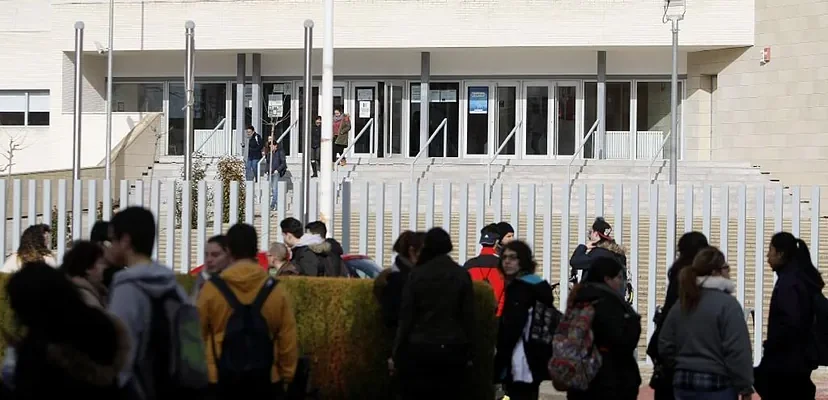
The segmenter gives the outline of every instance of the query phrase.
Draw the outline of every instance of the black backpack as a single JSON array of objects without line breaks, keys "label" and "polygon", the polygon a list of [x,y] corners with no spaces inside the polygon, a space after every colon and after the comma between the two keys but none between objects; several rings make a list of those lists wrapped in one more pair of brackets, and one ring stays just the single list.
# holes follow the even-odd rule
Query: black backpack
[{"label": "black backpack", "polygon": [[324,252],[322,253],[315,253],[319,261],[318,270],[318,277],[335,277],[346,278],[350,276],[341,257],[330,252]]},{"label": "black backpack", "polygon": [[809,349],[808,354],[811,356],[812,367],[823,366],[828,366],[828,300],[820,291],[814,294],[812,301],[812,307],[814,316],[810,339],[808,345]]},{"label": "black backpack", "polygon": [[[535,301],[530,317],[530,325],[527,334],[522,333],[521,338],[523,342],[526,359],[534,378],[541,381],[548,380],[547,364],[553,355],[553,341],[556,330],[564,315],[553,306],[549,306],[540,301]],[[531,284],[532,280],[520,278]]]},{"label": "black backpack", "polygon": [[[263,304],[278,282],[274,279],[269,277],[251,304],[241,304],[231,290],[225,281],[218,276],[213,276],[210,280],[224,297],[232,309],[232,313],[227,322],[224,332],[224,338],[221,348],[221,353],[216,362],[219,386],[228,387],[249,387],[256,386],[260,387],[271,383],[271,372],[274,360],[273,351],[273,337],[267,322],[261,312]],[[212,342],[213,355],[217,354],[215,346],[215,338]]]}]

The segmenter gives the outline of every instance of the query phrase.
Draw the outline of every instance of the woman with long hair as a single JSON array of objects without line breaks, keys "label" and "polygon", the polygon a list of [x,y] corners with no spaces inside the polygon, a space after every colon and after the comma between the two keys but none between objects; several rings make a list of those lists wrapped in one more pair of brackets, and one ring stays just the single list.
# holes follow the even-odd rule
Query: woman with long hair
[{"label": "woman with long hair", "polygon": [[529,329],[531,328],[531,313],[538,302],[554,309],[554,298],[551,286],[535,273],[537,265],[528,244],[517,239],[503,246],[498,268],[505,278],[506,286],[504,293],[504,306],[499,325],[494,365],[495,381],[503,384],[506,394],[513,400],[538,400],[540,382],[548,379],[547,365],[548,359],[544,359],[540,352],[533,352],[528,346]]},{"label": "woman with long hair", "polygon": [[779,232],[772,237],[767,254],[768,263],[778,278],[771,296],[768,317],[767,337],[761,362],[755,371],[757,384],[756,388],[761,398],[773,400],[783,398],[814,399],[816,389],[810,375],[815,367],[809,355],[808,345],[814,317],[813,299],[815,295],[821,293],[825,283],[812,261],[808,247],[804,241],[787,232]]},{"label": "woman with long hair", "polygon": [[424,236],[424,245],[415,268],[411,270],[403,291],[399,314],[399,324],[394,343],[391,367],[399,370],[403,399],[458,399],[467,394],[466,379],[467,370],[473,354],[474,322],[474,296],[470,275],[448,255],[453,248],[449,234],[441,228],[433,228]]},{"label": "woman with long hair", "polygon": [[673,372],[669,365],[663,363],[658,351],[658,343],[663,321],[679,297],[679,277],[683,269],[690,266],[698,253],[709,246],[706,236],[702,232],[692,231],[682,235],[678,242],[678,256],[668,271],[668,285],[663,306],[653,318],[656,328],[648,344],[647,353],[655,363],[650,385],[654,390],[654,400],[674,400],[672,379]]},{"label": "woman with long hair", "polygon": [[43,262],[55,268],[57,265],[54,255],[50,249],[51,241],[51,228],[45,224],[35,224],[25,229],[20,238],[20,243],[16,252],[9,255],[4,264],[0,270],[3,273],[12,273],[18,271],[23,264],[33,262]]},{"label": "woman with long hair", "polygon": [[103,248],[98,244],[88,241],[75,241],[69,250],[65,253],[60,270],[64,272],[76,286],[81,294],[82,298],[87,305],[104,309],[106,304],[107,289],[103,282],[105,269],[107,268],[107,264],[104,258]]},{"label": "woman with long hair", "polygon": [[601,367],[585,391],[569,390],[566,397],[570,400],[633,400],[637,398],[641,379],[638,363],[634,355],[634,351],[638,345],[641,332],[640,317],[625,300],[621,293],[625,280],[624,267],[612,258],[601,257],[593,263],[585,280],[580,284],[575,286],[568,299],[568,307],[591,303],[595,309],[591,327],[593,333],[594,345],[601,355]]},{"label": "woman with long hair", "polygon": [[413,267],[417,264],[419,254],[422,249],[425,232],[404,231],[393,244],[393,251],[397,254],[391,267],[383,271],[374,281],[374,292],[379,301],[385,326],[395,333],[398,325],[398,315],[402,297],[403,288]]},{"label": "woman with long hair", "polygon": [[664,322],[659,341],[659,349],[663,362],[674,365],[673,383],[676,400],[733,400],[739,397],[744,400],[752,399],[753,389],[753,372],[751,343],[742,307],[732,295],[736,286],[729,278],[729,268],[724,255],[717,248],[707,247],[697,254],[691,266],[683,269],[680,274],[679,306],[671,309]]},{"label": "woman with long hair", "polygon": [[83,301],[77,289],[61,272],[42,262],[27,264],[10,278],[6,288],[10,306],[18,323],[25,328],[25,334],[19,342],[14,344],[17,357],[14,376],[14,399],[44,399],[64,397],[68,394],[88,400],[107,400],[120,398],[117,382],[119,372],[125,365],[129,349],[129,335],[121,322],[100,309],[87,306]]}]

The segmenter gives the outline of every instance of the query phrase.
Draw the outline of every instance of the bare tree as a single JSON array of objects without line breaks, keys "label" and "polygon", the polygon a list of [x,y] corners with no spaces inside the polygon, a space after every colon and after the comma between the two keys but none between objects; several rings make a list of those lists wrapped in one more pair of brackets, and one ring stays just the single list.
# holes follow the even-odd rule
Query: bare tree
[{"label": "bare tree", "polygon": [[15,165],[14,160],[16,153],[30,146],[26,142],[26,138],[25,134],[21,135],[14,135],[8,134],[8,144],[0,155],[7,161],[0,168],[0,173],[6,172],[8,181],[11,181],[12,167]]}]

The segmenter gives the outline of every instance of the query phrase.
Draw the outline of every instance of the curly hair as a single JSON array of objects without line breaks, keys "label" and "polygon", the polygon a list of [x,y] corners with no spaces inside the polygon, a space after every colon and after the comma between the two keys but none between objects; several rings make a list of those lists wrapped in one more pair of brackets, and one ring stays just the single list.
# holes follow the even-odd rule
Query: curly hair
[{"label": "curly hair", "polygon": [[44,235],[51,232],[50,226],[45,224],[35,224],[25,229],[20,238],[20,244],[17,250],[17,256],[21,264],[31,262],[43,261],[46,256],[52,255]]}]

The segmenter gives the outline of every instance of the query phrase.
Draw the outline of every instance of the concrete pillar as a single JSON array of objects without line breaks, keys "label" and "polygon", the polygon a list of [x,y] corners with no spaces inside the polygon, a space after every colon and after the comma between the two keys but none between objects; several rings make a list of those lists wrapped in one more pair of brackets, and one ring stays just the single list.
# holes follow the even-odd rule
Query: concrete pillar
[{"label": "concrete pillar", "polygon": [[[429,127],[429,93],[430,71],[430,52],[421,52],[421,59],[420,110],[420,135],[419,148],[415,150],[415,154],[421,148],[425,145],[431,133]],[[429,156],[427,149],[424,156]]]},{"label": "concrete pillar", "polygon": [[606,142],[606,51],[598,51],[597,58],[597,117],[599,121],[597,132],[593,135],[597,138],[594,142],[594,154],[595,158],[601,159],[605,158]]},{"label": "concrete pillar", "polygon": [[244,90],[246,71],[246,54],[237,54],[237,69],[236,82],[237,100],[235,105],[236,109],[236,122],[235,126],[236,132],[233,148],[235,153],[246,159],[247,155],[246,152],[245,117],[245,90]]},{"label": "concrete pillar", "polygon": [[261,64],[261,54],[255,53],[252,56],[252,124],[255,128],[256,132],[260,133],[264,137],[265,133],[262,129],[262,87]]}]

